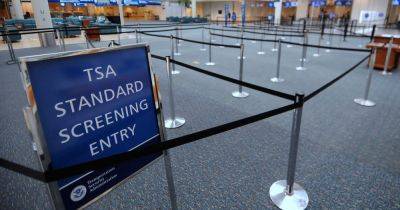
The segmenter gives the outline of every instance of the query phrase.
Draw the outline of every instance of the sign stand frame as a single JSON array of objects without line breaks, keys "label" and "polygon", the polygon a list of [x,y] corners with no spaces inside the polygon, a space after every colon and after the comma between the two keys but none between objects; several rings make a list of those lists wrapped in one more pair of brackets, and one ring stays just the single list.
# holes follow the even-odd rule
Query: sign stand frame
[{"label": "sign stand frame", "polygon": [[[27,62],[34,61],[45,60],[55,58],[66,57],[76,55],[90,54],[98,52],[103,52],[121,49],[146,47],[148,68],[150,72],[151,87],[154,101],[157,120],[158,131],[161,141],[165,141],[166,139],[162,113],[162,104],[160,100],[160,95],[158,91],[158,85],[156,77],[152,70],[150,48],[148,44],[137,44],[133,45],[127,45],[111,48],[105,48],[89,49],[73,51],[46,54],[22,57],[20,59],[19,65],[25,91],[31,86],[30,80],[28,74]],[[37,148],[36,149],[41,168],[44,172],[50,170],[51,156],[45,140],[43,131],[38,112],[34,113],[32,107],[25,107],[24,109],[25,119],[33,141]],[[151,161],[116,184],[83,205],[79,209],[85,208],[94,203],[111,191],[115,189],[140,173],[145,169],[155,163],[161,158],[164,158],[165,168],[170,200],[172,209],[177,209],[177,202],[173,177],[171,162],[168,150],[164,150],[162,154]],[[66,209],[66,208],[63,202],[57,181],[47,183],[48,192],[52,203],[53,209],[62,210]],[[31,98],[27,95],[29,104],[34,103]]]}]

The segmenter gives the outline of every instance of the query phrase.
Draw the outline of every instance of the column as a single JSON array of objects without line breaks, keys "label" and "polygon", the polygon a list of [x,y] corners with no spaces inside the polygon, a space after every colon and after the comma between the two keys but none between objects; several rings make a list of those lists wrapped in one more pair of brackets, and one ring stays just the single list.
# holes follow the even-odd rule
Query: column
[{"label": "column", "polygon": [[191,11],[192,9],[191,13],[192,11],[192,16],[193,18],[197,17],[197,4],[196,6],[197,2],[196,0],[191,0]]},{"label": "column", "polygon": [[118,8],[119,8],[120,24],[121,26],[125,25],[124,19],[124,15],[123,6],[122,0],[117,0]]},{"label": "column", "polygon": [[279,25],[280,25],[281,21],[282,5],[282,0],[278,0],[280,1],[274,2],[275,12],[274,24]]},{"label": "column", "polygon": [[307,18],[308,10],[308,5],[309,1],[307,0],[299,0],[297,1],[296,16],[296,20],[303,18]]},{"label": "column", "polygon": [[[38,29],[43,28],[52,28],[53,26],[51,18],[50,13],[48,2],[47,0],[33,0],[31,1],[34,14],[34,18],[35,20],[36,26]],[[50,33],[40,33],[39,36],[40,42],[42,47],[49,47],[56,46],[54,35],[52,32],[48,32]]]},{"label": "column", "polygon": [[22,8],[20,0],[12,0],[12,7],[11,12],[13,20],[14,19],[24,19]]}]

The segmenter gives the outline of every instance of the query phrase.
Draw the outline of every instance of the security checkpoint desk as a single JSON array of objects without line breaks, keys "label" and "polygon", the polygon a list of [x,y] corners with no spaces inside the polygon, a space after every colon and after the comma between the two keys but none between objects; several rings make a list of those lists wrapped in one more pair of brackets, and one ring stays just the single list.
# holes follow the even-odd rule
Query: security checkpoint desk
[{"label": "security checkpoint desk", "polygon": [[400,51],[399,52],[400,37],[396,35],[391,35],[386,34],[382,35],[379,35],[374,37],[373,42],[370,43],[365,47],[370,48],[377,48],[377,53],[375,62],[374,67],[376,69],[383,70],[385,65],[386,57],[388,50],[388,45],[392,36],[394,37],[393,41],[392,50],[389,61],[388,66],[388,71],[392,71],[393,69],[397,68],[398,64],[398,59]]}]

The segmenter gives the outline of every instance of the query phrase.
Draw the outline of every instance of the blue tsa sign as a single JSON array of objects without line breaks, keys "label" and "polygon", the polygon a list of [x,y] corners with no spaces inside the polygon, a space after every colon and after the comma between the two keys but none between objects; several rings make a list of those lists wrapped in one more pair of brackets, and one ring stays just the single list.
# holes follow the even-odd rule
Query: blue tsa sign
[{"label": "blue tsa sign", "polygon": [[[156,99],[154,79],[150,70],[148,54],[148,47],[144,45],[137,45],[108,49],[101,49],[21,58],[21,66],[25,88],[30,106],[34,112],[33,116],[41,129],[40,146],[48,163],[42,163],[48,169],[58,169],[130,151],[143,146],[160,142],[161,140],[158,99]],[[161,152],[98,170],[90,170],[79,175],[60,180],[51,186],[52,194],[57,194],[62,203],[56,205],[61,205],[67,209],[74,209],[86,206],[92,201],[129,177],[142,168],[161,156]]]}]

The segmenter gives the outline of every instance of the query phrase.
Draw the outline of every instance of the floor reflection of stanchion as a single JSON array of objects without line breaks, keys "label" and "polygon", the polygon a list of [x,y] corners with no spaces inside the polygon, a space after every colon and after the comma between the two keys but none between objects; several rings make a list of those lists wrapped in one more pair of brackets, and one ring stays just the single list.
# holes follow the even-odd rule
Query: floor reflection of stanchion
[{"label": "floor reflection of stanchion", "polygon": [[365,90],[364,94],[364,98],[358,98],[354,99],[354,102],[360,105],[369,107],[377,105],[376,104],[376,103],[368,99],[369,95],[370,86],[371,84],[373,71],[375,63],[377,53],[377,49],[375,48],[373,48],[373,52],[372,57],[370,60],[370,62],[368,72],[367,81]]},{"label": "floor reflection of stanchion", "polygon": [[304,63],[306,62],[307,46],[306,46],[308,42],[307,33],[304,33],[303,45],[302,50],[302,58],[300,58],[300,66],[296,67],[296,70],[301,71],[306,70],[306,67],[304,67]]},{"label": "floor reflection of stanchion", "polygon": [[14,50],[11,39],[10,39],[9,35],[4,36],[6,37],[7,46],[9,51],[10,56],[10,60],[5,63],[9,64],[14,64],[18,62],[16,58]]},{"label": "floor reflection of stanchion", "polygon": [[301,121],[302,115],[302,110],[304,102],[304,94],[296,94],[295,101],[299,106],[294,110],[293,115],[290,144],[288,165],[287,176],[287,180],[280,180],[272,184],[270,188],[269,193],[271,199],[274,204],[281,209],[288,210],[302,210],[307,207],[309,202],[309,198],[307,192],[299,184],[295,183],[295,175],[297,158],[299,142]]},{"label": "floor reflection of stanchion", "polygon": [[168,77],[169,84],[169,102],[170,114],[170,118],[165,120],[165,127],[168,128],[177,128],[185,124],[185,119],[180,117],[176,117],[174,99],[173,88],[173,84],[172,77],[173,77],[170,66],[170,58],[168,55],[166,58],[166,65]]},{"label": "floor reflection of stanchion", "polygon": [[[240,57],[241,57],[240,61],[239,78],[240,81],[243,81],[243,71],[244,61],[243,57],[244,53],[244,46],[245,45],[241,44],[240,49]],[[249,96],[249,93],[243,91],[243,89],[242,85],[239,85],[238,87],[238,91],[236,91],[232,92],[232,96],[238,98],[243,98]]]},{"label": "floor reflection of stanchion", "polygon": [[209,50],[208,57],[208,62],[205,63],[205,65],[212,66],[216,64],[213,62],[212,61],[212,50],[211,52],[212,48],[212,36],[210,32],[209,39],[209,45],[208,52]]},{"label": "floor reflection of stanchion", "polygon": [[[175,58],[174,57],[175,52],[174,54],[174,39],[172,35],[170,35],[171,49],[171,57],[174,61]],[[177,71],[174,63],[172,63],[172,69],[171,74],[176,75],[174,74],[179,74],[180,72],[178,69]]]},{"label": "floor reflection of stanchion", "polygon": [[205,40],[204,33],[205,30],[203,25],[202,30],[202,42],[203,42],[201,46],[203,46],[199,49],[202,51],[206,51],[206,49],[204,44]]},{"label": "floor reflection of stanchion", "polygon": [[385,60],[384,69],[382,72],[382,75],[390,75],[393,73],[389,72],[388,71],[388,66],[389,64],[392,51],[393,43],[394,39],[393,36],[392,36],[388,44],[387,45],[387,51]]},{"label": "floor reflection of stanchion", "polygon": [[277,64],[276,77],[270,78],[271,82],[280,83],[278,82],[283,82],[284,80],[284,79],[280,77],[280,71],[281,59],[282,49],[281,44],[281,40],[279,40],[278,49]]}]

